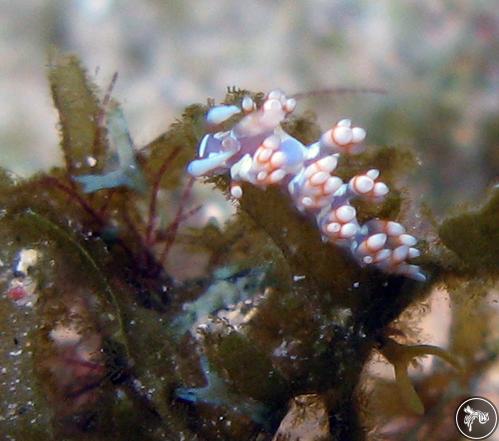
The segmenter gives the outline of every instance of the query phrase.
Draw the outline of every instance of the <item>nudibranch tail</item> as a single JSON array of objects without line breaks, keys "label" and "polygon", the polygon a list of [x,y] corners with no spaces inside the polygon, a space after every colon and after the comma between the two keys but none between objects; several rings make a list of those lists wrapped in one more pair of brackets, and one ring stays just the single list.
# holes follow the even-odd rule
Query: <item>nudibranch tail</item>
[{"label": "nudibranch tail", "polygon": [[406,262],[421,255],[416,247],[417,239],[408,233],[402,225],[391,220],[373,219],[362,225],[358,223],[356,209],[350,204],[356,197],[379,202],[390,192],[388,186],[379,180],[380,170],[372,169],[353,177],[346,183],[334,174],[340,156],[360,153],[367,133],[364,129],[353,125],[350,119],[343,119],[321,135],[320,139],[309,145],[305,145],[284,131],[281,124],[296,107],[296,99],[288,98],[281,90],[274,90],[267,94],[262,104],[258,107],[250,96],[244,96],[240,107],[235,105],[222,105],[211,108],[206,117],[209,124],[219,124],[240,113],[244,115],[229,131],[205,135],[199,145],[198,158],[189,163],[188,172],[195,177],[229,173],[231,178],[230,194],[237,199],[243,197],[242,181],[264,189],[270,185],[279,186],[288,193],[295,207],[302,212],[314,217],[323,240],[348,249],[361,266],[372,265],[384,272],[400,275],[424,282],[427,278],[417,265],[410,264]]}]

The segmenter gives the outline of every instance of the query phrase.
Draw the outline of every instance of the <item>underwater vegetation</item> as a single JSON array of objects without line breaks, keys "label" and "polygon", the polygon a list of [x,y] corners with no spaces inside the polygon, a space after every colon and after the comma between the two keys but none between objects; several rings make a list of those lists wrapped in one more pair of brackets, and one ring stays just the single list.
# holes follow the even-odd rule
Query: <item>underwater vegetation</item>
[{"label": "underwater vegetation", "polygon": [[[280,92],[266,94],[230,88],[219,107],[212,102],[188,106],[167,132],[145,146],[135,146],[119,103],[112,99],[112,85],[103,93],[97,89],[75,56],[53,53],[47,72],[57,113],[65,166],[21,180],[6,170],[0,172],[0,265],[2,337],[0,348],[1,431],[8,439],[31,440],[63,439],[190,440],[353,440],[378,439],[377,427],[391,417],[408,416],[420,422],[406,431],[428,430],[440,412],[470,393],[471,382],[497,359],[499,347],[485,339],[492,317],[485,298],[499,277],[499,189],[494,186],[478,205],[436,220],[427,212],[415,219],[415,209],[402,188],[404,176],[418,165],[412,151],[387,145],[357,150],[366,133],[345,119],[323,133],[311,114],[291,113],[297,103]],[[435,288],[447,289],[456,305],[449,348],[444,349],[418,341],[415,313]],[[210,200],[200,200],[202,185],[225,196],[235,208],[223,225],[200,215]],[[367,384],[366,366],[377,355],[393,368],[393,380]],[[408,367],[427,354],[444,361],[434,376],[413,379]],[[483,311],[475,329],[465,325],[471,311]],[[182,266],[182,277],[176,274],[175,266]]]}]

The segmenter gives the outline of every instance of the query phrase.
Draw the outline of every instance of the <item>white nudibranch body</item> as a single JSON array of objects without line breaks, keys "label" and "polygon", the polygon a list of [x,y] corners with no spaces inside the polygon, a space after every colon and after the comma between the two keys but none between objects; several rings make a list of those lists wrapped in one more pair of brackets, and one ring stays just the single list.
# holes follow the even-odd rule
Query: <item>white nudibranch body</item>
[{"label": "white nudibranch body", "polygon": [[389,220],[373,219],[362,225],[358,223],[356,210],[350,203],[355,197],[379,202],[389,191],[388,185],[378,180],[380,172],[375,168],[353,177],[347,183],[334,174],[340,154],[349,155],[361,152],[366,133],[363,128],[352,126],[350,119],[343,119],[323,134],[317,142],[305,145],[284,131],[280,124],[295,108],[297,102],[277,89],[267,94],[262,105],[257,107],[252,98],[245,95],[240,106],[224,105],[213,107],[207,113],[207,123],[217,126],[240,112],[245,116],[228,131],[208,134],[203,137],[198,148],[198,158],[189,163],[188,172],[196,177],[230,173],[231,181],[231,195],[238,200],[244,194],[240,183],[247,182],[261,188],[271,185],[279,186],[288,193],[294,205],[302,212],[314,217],[324,241],[349,249],[361,266],[373,265],[384,272],[401,275],[420,281],[427,279],[418,266],[407,263],[407,259],[418,257],[420,252],[413,246],[417,243],[416,238],[409,234],[401,224]]}]

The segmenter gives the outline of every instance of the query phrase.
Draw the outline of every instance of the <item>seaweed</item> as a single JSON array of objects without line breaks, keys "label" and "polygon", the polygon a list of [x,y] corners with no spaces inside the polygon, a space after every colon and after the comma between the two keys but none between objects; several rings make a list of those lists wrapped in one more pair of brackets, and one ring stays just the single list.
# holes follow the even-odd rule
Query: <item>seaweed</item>
[{"label": "seaweed", "polygon": [[[416,379],[411,379],[406,369],[418,357],[435,354],[459,369],[443,367],[448,376],[461,384],[476,363],[471,345],[482,346],[481,334],[459,334],[466,302],[483,307],[484,298],[497,281],[499,245],[499,193],[496,186],[482,205],[436,221],[427,216],[422,254],[418,261],[428,276],[426,283],[360,266],[345,250],[323,241],[315,224],[295,209],[283,192],[275,188],[261,189],[245,183],[241,200],[233,201],[227,176],[212,177],[196,187],[185,171],[206,128],[204,117],[211,103],[190,105],[162,136],[141,147],[133,145],[120,104],[111,98],[111,88],[103,97],[75,56],[52,53],[48,73],[54,104],[59,114],[64,166],[21,181],[5,170],[0,170],[0,281],[3,293],[0,306],[4,335],[23,335],[20,355],[7,339],[0,340],[2,364],[30,387],[12,395],[12,401],[33,403],[21,410],[17,403],[1,422],[3,434],[21,439],[118,439],[265,440],[303,429],[287,427],[297,411],[329,432],[330,439],[366,440],[370,420],[365,418],[364,371],[373,354],[381,353],[394,368],[395,379],[375,386],[398,396],[404,412],[422,415],[432,405]],[[411,203],[399,182],[417,163],[410,149],[384,145],[341,161],[340,172],[345,179],[369,167],[379,167],[393,191],[383,204],[357,204],[360,221],[382,216],[401,220],[416,229]],[[421,305],[435,287],[446,286],[459,308],[453,324],[455,338],[449,350],[396,338],[397,319],[410,308]],[[321,133],[313,114],[307,113],[286,120],[285,130],[302,142],[311,142]],[[225,223],[213,221],[203,214],[203,193],[219,192],[228,198]],[[231,88],[223,102],[237,105],[248,94],[259,104],[265,95]],[[497,347],[490,346],[487,353],[487,364],[497,358]],[[224,124],[231,125],[240,117],[236,114]],[[182,267],[182,278],[177,274],[176,265]],[[28,423],[35,418],[37,430]]]}]

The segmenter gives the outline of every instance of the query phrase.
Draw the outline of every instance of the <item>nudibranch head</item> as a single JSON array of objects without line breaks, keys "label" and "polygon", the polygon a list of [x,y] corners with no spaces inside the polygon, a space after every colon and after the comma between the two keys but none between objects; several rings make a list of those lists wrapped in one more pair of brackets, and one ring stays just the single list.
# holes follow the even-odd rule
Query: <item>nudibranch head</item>
[{"label": "nudibranch head", "polygon": [[423,282],[426,278],[417,265],[408,264],[407,260],[420,256],[415,247],[417,241],[415,237],[407,233],[402,225],[394,221],[374,219],[361,226],[357,219],[357,212],[350,202],[358,197],[376,202],[383,199],[389,192],[388,186],[379,180],[380,170],[372,169],[352,177],[346,182],[334,174],[340,156],[359,153],[367,133],[364,129],[352,125],[351,119],[343,119],[322,135],[319,140],[309,145],[304,145],[297,139],[286,133],[281,124],[296,107],[296,101],[278,89],[267,94],[258,107],[250,96],[245,96],[240,105],[223,105],[210,108],[206,118],[209,125],[218,125],[238,114],[244,115],[230,130],[205,135],[199,144],[198,157],[189,164],[187,172],[196,177],[230,172],[231,181],[230,194],[237,199],[243,197],[242,181],[259,187],[280,186],[290,197],[296,208],[314,218],[324,240],[348,249],[361,266],[372,265],[384,272],[401,275]]},{"label": "nudibranch head", "polygon": [[199,145],[198,152],[198,158],[190,163],[188,167],[189,174],[196,177],[202,176],[221,168],[223,170],[226,164],[226,161],[236,154],[240,149],[239,141],[228,132],[220,132],[213,134],[208,134],[203,137]]}]

